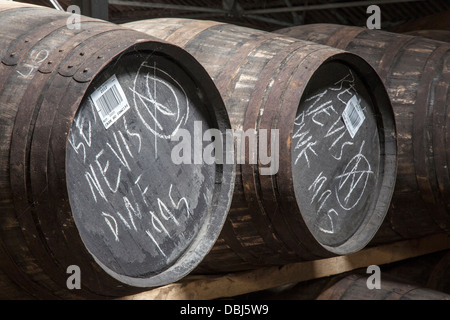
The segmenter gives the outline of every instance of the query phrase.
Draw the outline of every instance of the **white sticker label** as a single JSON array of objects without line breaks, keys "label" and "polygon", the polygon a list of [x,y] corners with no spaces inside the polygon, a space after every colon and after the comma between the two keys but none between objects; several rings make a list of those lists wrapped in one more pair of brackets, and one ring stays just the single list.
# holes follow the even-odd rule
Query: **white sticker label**
[{"label": "white sticker label", "polygon": [[362,110],[360,105],[360,101],[358,100],[357,96],[353,96],[348,103],[342,115],[345,124],[349,133],[353,139],[365,120],[365,116]]},{"label": "white sticker label", "polygon": [[92,93],[91,98],[100,117],[102,122],[106,129],[107,129],[113,124],[124,114],[130,109],[130,107],[124,92],[122,88],[115,75],[113,75],[110,79],[94,92]]}]

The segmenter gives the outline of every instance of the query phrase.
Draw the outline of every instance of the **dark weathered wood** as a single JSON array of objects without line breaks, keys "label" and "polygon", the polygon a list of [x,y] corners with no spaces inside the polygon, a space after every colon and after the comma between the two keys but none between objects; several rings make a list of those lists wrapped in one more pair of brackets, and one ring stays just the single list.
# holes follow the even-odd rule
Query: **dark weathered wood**
[{"label": "dark weathered wood", "polygon": [[388,265],[382,268],[382,272],[407,282],[416,284],[426,288],[450,294],[450,251],[447,250],[439,252],[409,259]]},{"label": "dark weathered wood", "polygon": [[367,273],[362,269],[337,275],[274,288],[241,296],[234,298],[240,300],[246,299],[255,300],[450,300],[450,293],[439,290],[433,289],[414,281],[408,280],[408,276],[394,276],[385,271],[389,266],[381,266],[380,283],[380,289],[369,289],[367,284],[371,275]]},{"label": "dark weathered wood", "polygon": [[[322,298],[331,299],[342,298],[365,299],[363,298],[377,299],[394,298],[402,298],[394,293],[406,293],[403,288],[417,290],[413,295],[407,295],[403,298],[422,299],[438,299],[440,295],[450,294],[450,254],[449,250],[445,250],[386,264],[380,266],[381,291],[373,292],[366,287],[365,283],[372,274],[367,272],[367,268],[363,268],[337,275],[310,280],[273,288],[236,297],[236,299],[265,300],[314,300],[323,294]],[[345,286],[356,287],[357,291],[352,289],[344,294]],[[430,289],[438,295],[428,295]]]},{"label": "dark weathered wood", "polygon": [[450,42],[450,30],[419,30],[415,31],[405,32],[405,34],[416,36],[419,36],[439,41]]},{"label": "dark weathered wood", "polygon": [[[3,1],[0,5],[0,142],[0,268],[8,281],[0,281],[0,291],[14,299],[23,291],[24,297],[44,299],[108,298],[121,296],[177,281],[187,275],[200,263],[217,239],[230,206],[234,180],[234,164],[175,164],[171,158],[171,152],[177,142],[170,139],[178,130],[185,129],[193,136],[202,134],[209,129],[217,129],[223,136],[231,126],[220,94],[204,68],[190,55],[180,48],[138,32],[99,20],[81,17],[81,29],[68,29],[67,24],[68,15],[51,9]],[[81,272],[81,290],[68,290],[66,283],[68,278],[67,267],[77,265]],[[123,93],[112,95],[113,89],[98,94],[106,100],[97,110],[94,106],[94,93],[113,77],[115,90],[122,86]],[[117,97],[124,101],[124,112],[106,126],[99,115],[112,114],[114,107],[120,108]]]},{"label": "dark weathered wood", "polygon": [[450,10],[446,10],[436,14],[431,15],[418,19],[412,20],[391,28],[389,31],[403,33],[411,31],[422,30],[450,30]]},{"label": "dark weathered wood", "polygon": [[416,237],[450,230],[450,197],[449,150],[450,124],[449,120],[450,44],[425,38],[353,27],[323,24],[284,29],[278,32],[286,35],[323,44],[333,45],[360,55],[364,58],[378,71],[388,90],[394,108],[398,137],[398,175],[393,200],[385,222],[371,244]]},{"label": "dark weathered wood", "polygon": [[402,282],[394,278],[385,275],[381,280],[381,289],[368,289],[367,284],[368,276],[366,275],[352,274],[332,285],[318,296],[316,300],[450,300],[450,295],[445,293],[425,288],[412,284]]},{"label": "dark weathered wood", "polygon": [[[198,272],[232,271],[312,259],[357,251],[368,243],[384,217],[394,184],[396,151],[393,116],[388,97],[378,77],[365,61],[354,55],[328,47],[260,31],[216,22],[179,19],[157,19],[130,23],[125,25],[183,47],[201,62],[215,82],[223,97],[234,130],[255,129],[259,134],[259,142],[266,142],[261,134],[262,130],[279,130],[279,171],[265,176],[261,170],[267,169],[268,165],[250,163],[251,153],[246,154],[246,162],[238,166],[232,207],[219,240],[200,266]],[[357,96],[367,118],[352,141],[341,117],[346,105],[353,95]],[[345,195],[350,213],[346,219],[336,200],[327,202],[328,196],[340,187]],[[370,168],[364,155],[370,151]],[[352,175],[354,184],[346,185]]]},{"label": "dark weathered wood", "polygon": [[[265,296],[269,299],[283,298],[283,292],[292,293],[300,299],[314,299],[323,291],[331,276],[337,279],[348,274],[362,271],[364,275],[369,276],[366,272],[368,266],[377,265],[381,267],[381,279],[382,281],[388,266],[411,258],[423,256],[445,250],[450,249],[450,237],[445,234],[439,234],[417,239],[411,239],[364,249],[353,254],[311,261],[299,262],[282,266],[275,266],[240,272],[212,276],[192,275],[179,282],[130,296],[121,298],[127,300],[208,300],[222,298],[243,297],[243,295],[250,299],[259,299]],[[304,284],[308,290],[301,289]],[[409,281],[400,280],[400,282],[409,283]],[[418,287],[426,287],[419,283]]]}]

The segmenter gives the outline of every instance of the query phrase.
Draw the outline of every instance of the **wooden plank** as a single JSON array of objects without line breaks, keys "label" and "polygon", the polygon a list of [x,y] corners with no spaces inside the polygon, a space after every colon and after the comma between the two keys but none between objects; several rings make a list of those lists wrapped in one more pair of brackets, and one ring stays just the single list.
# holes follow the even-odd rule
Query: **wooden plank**
[{"label": "wooden plank", "polygon": [[230,297],[272,288],[292,283],[305,281],[343,273],[372,265],[382,265],[445,250],[450,248],[450,236],[443,233],[422,238],[398,242],[366,249],[350,255],[285,265],[281,268],[273,267],[219,276],[189,277],[182,281],[131,296],[123,297],[119,300],[207,300]]}]

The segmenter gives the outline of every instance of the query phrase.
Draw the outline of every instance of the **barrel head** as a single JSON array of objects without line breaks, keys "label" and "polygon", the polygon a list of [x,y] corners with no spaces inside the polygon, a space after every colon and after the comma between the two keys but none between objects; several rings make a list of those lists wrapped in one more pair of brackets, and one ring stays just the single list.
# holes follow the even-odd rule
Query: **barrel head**
[{"label": "barrel head", "polygon": [[[297,112],[294,128],[292,151],[293,180],[298,206],[308,228],[318,242],[331,251],[342,254],[361,249],[376,232],[383,220],[392,193],[393,181],[390,181],[390,191],[382,187],[386,180],[387,168],[393,174],[396,167],[386,154],[385,127],[382,119],[388,117],[391,124],[389,131],[393,129],[393,113],[379,109],[380,96],[375,97],[366,79],[362,77],[359,67],[336,61],[331,61],[323,64],[315,73],[305,90]],[[385,107],[390,105],[385,92],[382,103]]]},{"label": "barrel head", "polygon": [[[102,71],[93,81],[80,106],[71,129],[67,151],[67,184],[72,213],[85,246],[100,265],[109,273],[123,282],[137,286],[150,287],[173,282],[190,272],[201,260],[215,241],[227,212],[227,205],[223,206],[223,195],[230,200],[231,174],[224,180],[224,166],[197,161],[194,145],[201,150],[209,143],[202,140],[205,130],[219,127],[216,111],[220,106],[211,105],[210,94],[191,78],[190,73],[167,57],[147,51],[138,53],[134,52],[122,56]],[[180,153],[187,159],[186,163],[177,163]],[[186,148],[178,153],[174,151],[183,142]],[[182,138],[172,139],[183,130]],[[221,184],[228,179],[227,187]]]}]

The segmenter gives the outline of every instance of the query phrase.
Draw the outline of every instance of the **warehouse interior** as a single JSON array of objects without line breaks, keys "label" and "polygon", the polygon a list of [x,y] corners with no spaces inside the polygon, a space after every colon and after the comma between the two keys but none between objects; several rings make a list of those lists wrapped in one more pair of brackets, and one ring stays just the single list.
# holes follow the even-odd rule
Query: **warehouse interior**
[{"label": "warehouse interior", "polygon": [[[58,0],[56,5],[65,10],[71,5],[80,5],[83,14],[107,20],[116,23],[124,23],[138,20],[154,18],[171,17],[220,21],[268,31],[304,24],[321,23],[329,23],[356,26],[365,26],[368,15],[366,11],[369,5],[378,5],[381,10],[383,26],[383,30],[390,30],[403,23],[450,10],[450,3],[445,0],[414,1],[394,0],[390,1],[376,0],[371,1],[317,0],[242,1],[236,0],[210,1],[194,0],[179,1],[175,0],[157,1],[100,0],[96,1],[78,0]],[[50,7],[54,7],[53,1],[41,0],[28,0],[23,2]]]},{"label": "warehouse interior", "polygon": [[[198,72],[192,92],[198,89],[201,78],[207,83],[196,103],[202,99],[215,102],[221,94],[224,109],[230,104],[236,109],[228,109],[232,128],[234,120],[239,128],[251,126],[243,117],[254,116],[257,128],[279,126],[283,138],[281,121],[288,117],[279,110],[285,110],[280,106],[273,110],[264,104],[287,105],[292,87],[301,87],[303,80],[294,83],[292,75],[310,75],[307,70],[297,74],[293,64],[297,53],[298,61],[306,61],[317,54],[317,60],[326,64],[337,56],[352,52],[345,61],[370,80],[361,80],[368,91],[373,90],[378,96],[371,96],[373,104],[368,103],[366,109],[375,108],[373,126],[377,129],[380,146],[376,145],[371,151],[380,153],[381,165],[374,170],[361,152],[370,143],[364,139],[359,150],[352,150],[359,154],[348,156],[349,163],[344,171],[353,163],[350,191],[348,191],[347,199],[362,179],[365,179],[364,190],[368,184],[374,191],[372,197],[378,196],[377,205],[363,207],[377,217],[360,224],[368,223],[365,230],[370,230],[370,236],[359,236],[361,232],[349,231],[348,254],[342,238],[327,238],[331,232],[314,219],[311,224],[307,217],[306,222],[295,217],[297,211],[316,210],[306,206],[299,209],[285,209],[279,199],[286,199],[286,203],[299,195],[283,189],[283,182],[294,189],[302,180],[311,179],[301,190],[310,192],[313,200],[323,205],[328,197],[326,192],[318,193],[327,180],[320,167],[316,173],[310,160],[316,152],[310,136],[307,141],[303,140],[310,131],[287,138],[289,148],[298,139],[297,148],[308,144],[309,149],[304,149],[295,162],[304,160],[314,177],[294,176],[291,180],[277,180],[282,174],[293,175],[290,169],[285,173],[283,165],[293,163],[290,153],[287,162],[282,158],[280,172],[266,179],[259,171],[264,166],[236,169],[236,182],[234,178],[227,181],[227,196],[221,194],[213,197],[228,197],[226,204],[220,204],[232,213],[223,217],[224,229],[214,231],[217,237],[211,252],[200,251],[207,258],[194,267],[191,261],[182,264],[183,269],[188,263],[192,274],[183,270],[183,276],[176,281],[167,281],[164,277],[168,269],[150,269],[135,277],[124,276],[118,270],[128,268],[121,265],[117,270],[108,265],[106,267],[100,252],[98,256],[92,250],[102,247],[95,244],[78,252],[84,255],[87,251],[95,258],[89,262],[83,262],[82,268],[93,267],[88,280],[82,279],[81,285],[90,287],[86,291],[77,290],[77,278],[70,277],[69,268],[51,280],[53,270],[65,270],[66,257],[64,249],[55,250],[59,241],[68,241],[69,244],[63,248],[71,248],[68,239],[76,239],[78,247],[82,243],[87,243],[83,235],[92,231],[89,226],[81,232],[83,242],[72,228],[79,222],[61,222],[51,218],[48,227],[39,210],[46,210],[56,217],[62,212],[70,212],[69,200],[58,207],[49,200],[50,205],[46,209],[37,208],[43,198],[40,192],[49,198],[70,198],[63,192],[59,195],[47,195],[47,188],[54,191],[61,185],[42,182],[54,179],[60,183],[62,169],[52,163],[54,154],[59,155],[55,145],[59,143],[56,137],[53,142],[44,144],[46,154],[37,151],[41,147],[37,143],[48,137],[53,140],[53,130],[63,130],[65,123],[76,116],[57,111],[51,114],[56,120],[61,115],[61,121],[55,120],[53,123],[42,120],[37,114],[52,107],[53,99],[32,93],[37,89],[54,90],[60,102],[71,98],[69,94],[64,98],[64,88],[56,82],[59,77],[68,82],[73,77],[77,85],[61,82],[68,90],[79,90],[77,86],[87,85],[83,90],[93,95],[98,93],[88,86],[92,80],[96,87],[99,77],[104,83],[107,78],[96,61],[111,53],[100,53],[103,48],[97,43],[97,47],[86,40],[86,49],[83,49],[82,37],[84,33],[77,34],[75,43],[59,44],[44,55],[27,47],[23,49],[19,42],[24,39],[27,44],[26,32],[33,35],[32,30],[19,31],[16,43],[0,31],[0,44],[6,44],[5,49],[0,48],[0,107],[14,105],[10,100],[11,91],[7,84],[16,72],[23,76],[22,69],[9,69],[23,67],[21,64],[29,51],[34,61],[25,79],[31,83],[21,83],[30,99],[17,100],[17,118],[11,116],[11,151],[4,151],[5,157],[8,161],[30,161],[23,169],[17,162],[6,165],[0,177],[0,183],[5,175],[4,189],[0,189],[0,203],[8,203],[10,197],[11,209],[6,205],[0,210],[11,210],[7,217],[0,218],[0,260],[7,256],[12,262],[0,263],[0,299],[96,299],[105,295],[108,300],[208,300],[228,303],[244,303],[243,301],[300,301],[300,300],[450,300],[450,0],[371,0],[371,1],[329,0],[222,0],[222,1],[207,1],[207,0],[23,0],[23,1],[0,1],[0,15],[2,14],[2,6],[9,3],[30,4],[52,10],[45,14],[72,14],[71,6],[79,8],[82,15],[110,22],[112,24],[127,26],[178,47],[167,51],[188,61],[184,63]],[[126,199],[120,208],[129,213],[129,217],[112,217],[115,214],[105,210],[100,218],[106,229],[112,230],[118,244],[118,223],[121,220],[131,235],[136,217],[143,218],[138,209]],[[118,159],[116,166],[131,167],[135,164],[127,163],[125,156],[134,157],[128,148],[138,134],[130,131],[126,121],[119,135],[113,134],[111,140],[117,142],[118,152],[103,140],[99,147],[107,145]],[[242,32],[232,49],[222,55],[218,39],[216,57],[212,58],[206,52],[214,49],[213,35],[222,35],[229,38],[231,34]],[[95,198],[95,206],[102,196],[106,200],[92,165],[85,175],[79,175],[86,183],[84,190],[91,191]],[[183,198],[174,201],[171,184],[166,204],[159,198],[157,204],[164,219],[179,224],[166,205],[168,203],[178,210]],[[174,67],[178,62],[161,60],[161,65],[167,64],[167,69],[183,75],[172,83],[186,81],[192,74],[184,73],[187,67]],[[291,243],[288,235],[296,233],[297,230],[313,230],[297,252],[295,239]],[[36,131],[39,134],[41,127],[55,125],[42,134],[43,138],[31,138],[35,129],[25,131],[14,127],[23,122],[24,127],[38,123]],[[28,120],[20,108],[35,100],[43,106],[29,113],[36,117]],[[371,5],[380,10],[379,30],[369,30],[375,11],[367,11]],[[312,54],[299,55],[302,44],[293,41],[310,41],[320,46],[317,53],[314,46],[308,47]],[[104,148],[92,160],[104,176],[108,170],[109,164],[97,161],[103,154]],[[255,58],[253,70],[242,62],[241,65],[232,61],[250,56],[264,59],[264,63]],[[156,231],[169,233],[154,215],[150,219]],[[151,23],[146,28],[139,28],[139,21],[161,19],[161,25]],[[348,172],[339,176],[336,190],[350,180]],[[42,252],[55,259],[57,267],[41,257],[35,260],[31,256],[38,256]],[[74,64],[62,57],[64,50],[74,50]],[[324,126],[318,119],[331,111],[324,109],[322,115],[313,115],[311,124]],[[142,283],[165,283],[142,288],[139,282],[148,276],[152,281]],[[83,134],[84,122],[73,121],[80,131],[79,139],[87,139]],[[53,226],[64,225],[62,236],[53,236]],[[333,208],[326,215],[334,233],[333,217],[330,212],[339,216]],[[147,192],[139,184],[141,176],[132,178],[142,195]],[[369,122],[369,115],[361,116],[361,124],[351,133],[352,139],[364,121]],[[326,138],[336,132],[334,125],[327,131],[318,131]],[[353,145],[353,142],[345,142],[337,151],[341,159],[346,146]],[[78,157],[81,144],[68,140]],[[245,110],[236,111],[240,100],[250,104]],[[295,109],[292,119],[292,126],[298,126],[299,115]],[[199,35],[210,36],[211,43],[202,45]],[[31,42],[38,46],[47,36],[36,36]],[[346,220],[357,220],[364,214],[362,209]],[[156,79],[156,62],[152,74],[145,75],[148,90],[148,78]],[[31,244],[36,237],[44,243],[43,249]],[[273,41],[273,48],[256,51],[267,42]],[[349,216],[363,195],[354,204],[344,209]],[[59,58],[62,66],[69,70],[56,69],[52,66]],[[147,230],[160,253],[171,263],[150,233]],[[380,178],[372,185],[369,176],[378,173]],[[118,176],[117,185],[113,193],[123,189],[119,187],[121,176],[123,181],[125,174]],[[127,66],[113,67],[114,72],[128,71]],[[180,251],[184,259],[191,251],[183,247]],[[130,40],[140,44],[138,36],[130,33]],[[379,105],[392,104],[393,110],[386,111]],[[23,212],[33,212],[32,219],[23,218]],[[26,234],[35,221],[36,233]],[[358,166],[364,161],[370,166],[363,171]],[[112,51],[111,62],[116,53],[121,59],[123,52]],[[280,219],[280,212],[289,212],[287,218]],[[343,136],[334,141],[327,151],[328,153]],[[155,93],[150,102],[156,106],[156,80]],[[91,242],[100,241],[98,237],[87,236]],[[254,83],[254,88],[247,93],[248,83]],[[176,245],[184,239],[184,235],[173,241]],[[78,96],[75,104],[86,105]],[[135,68],[133,59],[129,60],[130,70]],[[185,189],[196,189],[187,181]],[[131,236],[131,244],[142,239]],[[20,247],[17,253],[9,254],[16,246]],[[300,105],[305,104],[305,97],[299,97]],[[141,63],[137,73],[148,66]],[[43,27],[36,28],[36,33],[46,31]],[[302,251],[311,244],[311,253]],[[293,92],[295,108],[300,108]],[[69,178],[75,181],[78,177],[76,172]],[[365,243],[362,248],[355,243],[359,240]],[[113,281],[101,283],[104,276]],[[220,110],[214,116],[220,117],[225,112]],[[366,173],[355,180],[355,173]],[[111,32],[99,28],[98,34]],[[46,77],[54,76],[45,86]],[[304,91],[312,96],[313,88]],[[77,198],[77,203],[83,203],[83,197]],[[97,36],[93,21],[93,37]],[[74,162],[74,166],[82,166],[80,161]],[[215,170],[230,170],[225,166]],[[114,190],[105,178],[109,190]],[[25,234],[23,243],[19,231]],[[87,148],[83,143],[84,159]],[[91,203],[82,204],[83,208],[89,207]],[[86,67],[84,64],[88,60],[92,65]],[[211,67],[213,61],[222,63]],[[163,109],[161,113],[167,115],[168,109]],[[104,293],[113,288],[110,296]],[[162,172],[163,164],[155,172]],[[250,210],[243,203],[248,200]],[[211,242],[209,233],[205,243]],[[157,52],[161,47],[150,47]],[[192,56],[182,53],[187,49]],[[255,50],[251,55],[244,50]],[[18,53],[25,55],[15,60]],[[158,123],[154,116],[155,131]],[[56,18],[48,24],[58,23]],[[83,190],[78,184],[76,192]],[[131,259],[134,264],[140,257]],[[192,34],[189,34],[189,27],[193,27]],[[316,237],[321,229],[324,234]],[[250,40],[244,40],[248,32]],[[143,105],[147,102],[139,96]],[[139,137],[139,153],[142,142]],[[117,283],[123,281],[123,289]],[[239,309],[236,315],[246,311]],[[165,179],[158,180],[162,186]],[[147,32],[152,27],[156,32]],[[93,54],[84,60],[84,55]],[[319,86],[322,80],[313,83]],[[24,197],[29,202],[22,204]],[[156,273],[162,270],[161,278]],[[75,279],[72,287],[68,283]],[[137,161],[136,168],[142,169]],[[122,247],[118,252],[125,254]],[[94,275],[102,274],[97,280]],[[11,233],[13,240],[7,240]],[[158,263],[166,263],[162,258]],[[186,19],[193,20],[192,25]],[[177,37],[171,37],[172,31]],[[230,89],[232,83],[236,88]]]}]

